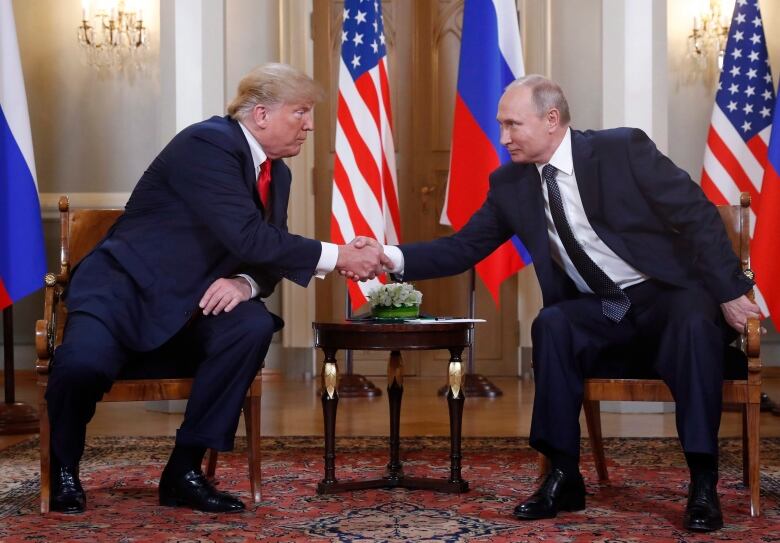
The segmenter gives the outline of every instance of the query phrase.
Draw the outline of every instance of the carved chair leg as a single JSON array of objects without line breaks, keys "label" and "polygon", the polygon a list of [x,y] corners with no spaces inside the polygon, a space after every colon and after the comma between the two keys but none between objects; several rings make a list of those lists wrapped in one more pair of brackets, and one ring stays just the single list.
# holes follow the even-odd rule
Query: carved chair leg
[{"label": "carved chair leg", "polygon": [[539,451],[537,459],[538,469],[540,478],[544,477],[551,469],[551,464],[548,458],[543,454]]},{"label": "carved chair leg", "polygon": [[748,431],[749,426],[748,415],[748,404],[742,404],[741,408],[742,420],[742,483],[748,488],[750,483],[749,469],[750,465]]},{"label": "carved chair leg", "polygon": [[583,408],[585,415],[588,432],[590,439],[592,451],[597,472],[600,481],[605,482],[609,480],[603,446],[600,412],[600,401],[586,400],[583,403]]},{"label": "carved chair leg", "polygon": [[214,449],[208,449],[208,456],[207,465],[206,476],[208,480],[213,481],[215,477],[215,473],[218,456],[218,451]]},{"label": "carved chair leg", "polygon": [[759,452],[760,407],[759,403],[751,403],[746,405],[747,415],[747,438],[749,483],[750,495],[750,508],[752,517],[756,517],[760,516],[760,475]]},{"label": "carved chair leg", "polygon": [[250,487],[252,496],[254,503],[260,503],[262,499],[261,492],[261,463],[260,458],[261,398],[259,390],[256,395],[251,395],[246,398],[244,404],[244,412],[247,440],[247,450],[249,470]]},{"label": "carved chair leg", "polygon": [[39,396],[40,450],[40,510],[42,514],[48,513],[50,509],[51,483],[51,433],[48,414],[47,402],[44,397],[45,391],[45,385],[39,385]]}]

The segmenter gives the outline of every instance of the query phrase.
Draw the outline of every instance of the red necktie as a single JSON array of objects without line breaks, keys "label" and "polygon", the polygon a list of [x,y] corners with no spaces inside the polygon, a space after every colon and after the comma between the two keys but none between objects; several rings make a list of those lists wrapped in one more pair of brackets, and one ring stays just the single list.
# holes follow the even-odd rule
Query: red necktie
[{"label": "red necktie", "polygon": [[267,209],[268,205],[268,198],[270,190],[271,178],[271,159],[267,159],[261,164],[257,182],[258,193],[263,207]]}]

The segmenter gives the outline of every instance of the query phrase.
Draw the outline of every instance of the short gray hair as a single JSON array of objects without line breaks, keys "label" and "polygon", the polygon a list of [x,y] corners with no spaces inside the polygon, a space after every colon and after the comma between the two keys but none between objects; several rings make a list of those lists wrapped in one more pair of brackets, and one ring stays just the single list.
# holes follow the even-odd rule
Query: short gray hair
[{"label": "short gray hair", "polygon": [[314,103],[323,99],[324,92],[320,84],[301,71],[289,65],[280,63],[268,63],[255,68],[242,78],[238,86],[237,93],[235,97],[228,106],[227,111],[232,118],[238,120],[244,119],[256,105],[272,106],[287,102],[299,102]]},{"label": "short gray hair", "polygon": [[536,74],[530,74],[517,79],[508,85],[506,90],[516,87],[527,87],[531,89],[532,97],[537,112],[540,117],[544,115],[551,109],[557,109],[560,114],[560,120],[565,124],[569,124],[571,120],[568,103],[560,86],[551,80],[543,76]]}]

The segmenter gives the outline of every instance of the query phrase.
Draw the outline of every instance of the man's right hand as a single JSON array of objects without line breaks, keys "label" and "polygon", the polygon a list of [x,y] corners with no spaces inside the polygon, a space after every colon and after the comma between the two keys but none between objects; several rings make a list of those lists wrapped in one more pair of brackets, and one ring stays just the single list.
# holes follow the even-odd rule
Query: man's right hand
[{"label": "man's right hand", "polygon": [[384,272],[384,267],[391,262],[384,254],[382,245],[374,239],[359,236],[346,245],[339,245],[338,250],[338,259],[335,267],[341,274],[355,281],[372,279]]}]

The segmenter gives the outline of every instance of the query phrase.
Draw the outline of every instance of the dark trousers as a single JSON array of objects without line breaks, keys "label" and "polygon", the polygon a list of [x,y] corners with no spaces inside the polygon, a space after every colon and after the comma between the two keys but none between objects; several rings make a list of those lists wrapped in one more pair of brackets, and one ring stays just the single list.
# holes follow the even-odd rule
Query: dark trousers
[{"label": "dark trousers", "polygon": [[76,466],[84,450],[86,426],[95,413],[96,404],[118,377],[137,376],[143,366],[154,377],[194,376],[194,382],[182,424],[176,435],[176,444],[207,447],[222,451],[231,449],[247,389],[262,365],[274,331],[281,327],[281,320],[269,313],[262,301],[249,301],[240,304],[228,313],[197,317],[163,346],[150,352],[140,353],[127,348],[96,318],[89,314],[76,312],[68,316],[62,344],[56,350],[46,392],[51,428],[52,452],[61,464]]},{"label": "dark trousers", "polygon": [[717,454],[717,437],[722,408],[722,386],[725,351],[730,334],[717,302],[702,288],[679,288],[650,280],[625,290],[633,304],[624,320],[617,324],[603,316],[600,300],[595,295],[587,295],[543,308],[532,326],[535,393],[530,438],[531,446],[549,456],[556,451],[579,459],[580,439],[579,415],[583,400],[584,378],[596,375],[603,376],[605,367],[614,353],[634,353],[634,360],[625,360],[626,365],[648,359],[656,373],[670,388],[676,403],[676,421],[679,438],[686,453]]}]

